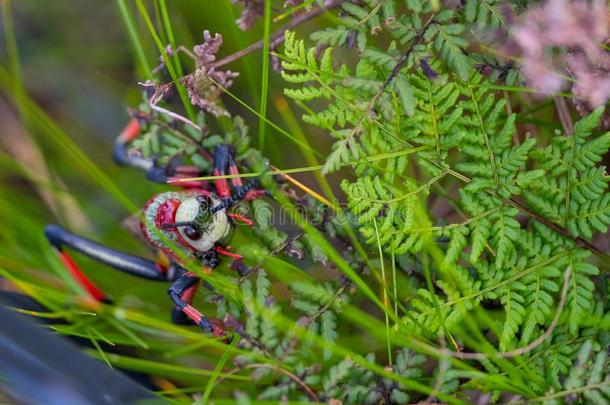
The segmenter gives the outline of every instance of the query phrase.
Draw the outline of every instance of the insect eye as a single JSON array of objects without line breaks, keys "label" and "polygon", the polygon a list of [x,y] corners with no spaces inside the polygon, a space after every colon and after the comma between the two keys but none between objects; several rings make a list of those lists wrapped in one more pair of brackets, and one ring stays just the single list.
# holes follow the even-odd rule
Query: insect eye
[{"label": "insect eye", "polygon": [[191,226],[187,226],[183,228],[184,233],[189,239],[193,240],[197,240],[201,238],[201,232]]}]

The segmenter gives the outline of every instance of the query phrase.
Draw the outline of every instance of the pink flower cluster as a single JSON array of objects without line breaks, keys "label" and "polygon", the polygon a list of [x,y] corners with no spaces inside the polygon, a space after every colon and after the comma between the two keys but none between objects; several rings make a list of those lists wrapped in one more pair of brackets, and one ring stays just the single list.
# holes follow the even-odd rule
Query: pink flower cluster
[{"label": "pink flower cluster", "polygon": [[511,54],[519,57],[523,73],[530,85],[546,93],[554,93],[572,85],[572,91],[577,97],[587,100],[591,108],[603,104],[610,96],[610,55],[606,47],[608,43],[610,22],[609,12],[605,0],[548,0],[547,2],[530,10],[521,16],[512,28],[506,50]]}]

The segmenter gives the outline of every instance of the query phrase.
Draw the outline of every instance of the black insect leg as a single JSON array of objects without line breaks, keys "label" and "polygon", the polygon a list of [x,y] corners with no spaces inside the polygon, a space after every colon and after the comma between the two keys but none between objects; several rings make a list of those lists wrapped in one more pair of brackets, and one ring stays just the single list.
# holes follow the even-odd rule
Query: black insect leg
[{"label": "black insect leg", "polygon": [[163,178],[162,174],[154,164],[154,160],[137,155],[128,154],[128,144],[132,141],[137,138],[140,132],[140,126],[137,119],[133,118],[128,124],[116,140],[114,144],[112,153],[114,161],[118,164],[124,166],[130,166],[138,168],[147,172],[147,176],[150,180],[163,183],[167,180]]},{"label": "black insect leg", "polygon": [[[177,306],[172,308],[171,319],[174,324],[178,324],[182,325],[191,324],[192,320],[185,314],[182,309]],[[185,289],[185,290],[180,296],[181,300],[186,304],[191,305],[193,300],[199,284],[199,279],[193,285]]]},{"label": "black insect leg", "polygon": [[[181,312],[187,317],[201,328],[205,332],[214,334],[216,336],[223,336],[225,333],[219,322],[215,320],[211,320],[194,308],[191,304],[194,292],[192,289],[196,289],[200,279],[191,273],[185,273],[177,278],[168,290],[168,294],[172,300],[177,310]],[[172,314],[172,321],[174,318],[174,311]]]},{"label": "black insect leg", "polygon": [[[130,142],[137,138],[140,132],[140,126],[137,119],[133,118],[116,140],[113,149],[113,158],[117,164],[124,166],[129,166],[141,169],[146,172],[147,179],[154,182],[165,184],[173,180],[188,177],[196,177],[202,174],[198,167],[180,164],[178,159],[172,159],[166,166],[159,166],[154,158],[145,158],[139,155],[128,153],[128,146]],[[184,187],[206,187],[208,183],[199,181],[181,182],[177,185]]]},{"label": "black insect leg", "polygon": [[172,272],[164,272],[162,268],[153,261],[136,256],[127,254],[81,237],[69,232],[57,225],[50,224],[45,227],[45,235],[48,240],[57,250],[60,259],[74,278],[89,294],[93,298],[99,301],[103,301],[106,297],[100,289],[96,287],[94,283],[89,280],[76,264],[71,257],[63,248],[66,247],[90,257],[100,262],[117,269],[136,276],[152,280],[166,281],[173,278]]},{"label": "black insect leg", "polygon": [[[213,176],[225,176],[229,167],[229,163],[232,159],[230,150],[228,145],[219,145],[215,148],[213,160]],[[229,184],[226,178],[217,178],[215,181],[216,192],[219,197],[224,200],[231,197],[231,193]]]},{"label": "black insect leg", "polygon": [[214,152],[214,176],[225,176],[228,174],[232,175],[231,182],[235,193],[232,196],[229,184],[225,178],[219,178],[215,180],[216,191],[219,197],[223,200],[222,204],[213,208],[213,212],[230,207],[240,200],[249,199],[261,197],[267,194],[265,190],[258,190],[255,188],[259,186],[259,181],[255,178],[244,185],[241,180],[237,166],[229,146],[221,144],[217,146]]}]

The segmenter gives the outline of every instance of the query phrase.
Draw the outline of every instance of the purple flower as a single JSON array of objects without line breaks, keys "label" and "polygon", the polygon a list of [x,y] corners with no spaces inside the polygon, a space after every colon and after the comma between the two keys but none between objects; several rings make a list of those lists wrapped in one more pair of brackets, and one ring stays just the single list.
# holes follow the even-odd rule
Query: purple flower
[{"label": "purple flower", "polygon": [[235,4],[241,3],[244,7],[240,16],[236,21],[236,23],[241,30],[244,31],[249,30],[256,22],[259,17],[263,15],[264,9],[264,4],[262,0],[232,0],[232,3]]},{"label": "purple flower", "polygon": [[608,40],[610,21],[604,0],[549,0],[545,3],[533,8],[518,19],[512,26],[509,42],[505,46],[504,52],[519,58],[522,65],[522,71],[530,86],[534,87],[545,93],[555,93],[571,85],[566,79],[569,75],[576,79],[571,91],[576,95],[587,100],[591,108],[605,103],[610,97],[610,56],[601,45]]}]

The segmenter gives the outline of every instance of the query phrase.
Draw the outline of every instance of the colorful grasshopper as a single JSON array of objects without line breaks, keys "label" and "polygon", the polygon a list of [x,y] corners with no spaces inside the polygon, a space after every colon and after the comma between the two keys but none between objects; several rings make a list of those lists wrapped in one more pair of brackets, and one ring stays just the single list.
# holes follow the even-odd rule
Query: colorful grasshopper
[{"label": "colorful grasshopper", "polygon": [[[159,252],[162,259],[156,262],[116,250],[75,235],[57,225],[46,225],[45,235],[56,250],[61,261],[80,286],[96,301],[107,301],[106,295],[84,274],[64,248],[67,247],[124,272],[147,279],[173,282],[167,291],[175,306],[172,312],[172,321],[176,323],[194,322],[206,332],[219,336],[226,334],[221,321],[207,317],[191,306],[200,278],[182,268],[179,256],[183,255],[198,260],[205,269],[211,269],[219,264],[218,254],[240,259],[240,255],[230,252],[226,245],[230,238],[235,221],[253,225],[248,218],[228,211],[239,201],[255,199],[268,194],[263,190],[257,189],[258,180],[253,180],[244,185],[239,177],[232,177],[230,186],[226,178],[219,178],[214,181],[214,191],[210,189],[209,183],[201,181],[187,181],[183,183],[184,189],[157,194],[145,204],[139,226],[142,236],[152,248]],[[164,167],[158,166],[153,159],[147,159],[128,153],[128,144],[139,135],[140,125],[135,117],[115,142],[113,157],[118,164],[137,167],[146,171],[148,180],[164,184],[172,180],[203,175],[196,166],[177,165],[172,162]],[[228,145],[218,145],[213,153],[213,176],[239,175],[233,155]],[[182,254],[176,255],[175,246],[180,249]]]}]

